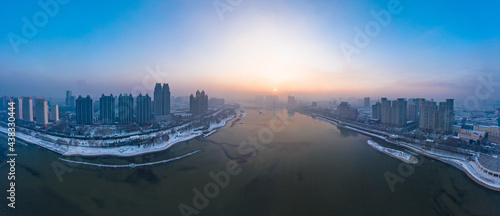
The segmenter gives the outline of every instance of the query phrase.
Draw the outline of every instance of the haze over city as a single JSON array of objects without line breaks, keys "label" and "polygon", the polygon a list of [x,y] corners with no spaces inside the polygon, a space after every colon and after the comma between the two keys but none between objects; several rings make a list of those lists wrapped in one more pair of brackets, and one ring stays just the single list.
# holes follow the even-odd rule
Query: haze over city
[{"label": "haze over city", "polygon": [[34,3],[28,6],[21,2],[0,2],[2,26],[0,33],[5,36],[1,44],[0,67],[2,73],[0,92],[9,95],[51,97],[64,97],[65,90],[72,89],[75,94],[97,96],[103,93],[129,93],[149,76],[148,67],[159,73],[155,78],[146,80],[149,94],[155,82],[170,83],[173,95],[187,95],[202,87],[212,95],[233,98],[250,98],[257,94],[272,94],[275,88],[277,94],[316,98],[379,96],[395,97],[462,98],[473,94],[479,84],[478,75],[493,75],[493,81],[500,72],[500,32],[498,15],[499,3],[478,1],[468,4],[458,4],[454,1],[425,2],[399,0],[398,13],[393,13],[385,26],[379,26],[380,30],[359,53],[351,54],[349,62],[340,46],[344,43],[355,46],[356,27],[365,32],[365,26],[376,19],[373,14],[389,8],[389,1],[252,1],[230,5],[230,10],[218,11],[212,1],[154,1],[98,2],[86,2],[70,1],[59,8],[27,43],[13,44],[10,33],[23,37],[23,16],[32,23],[34,14],[43,9]]}]

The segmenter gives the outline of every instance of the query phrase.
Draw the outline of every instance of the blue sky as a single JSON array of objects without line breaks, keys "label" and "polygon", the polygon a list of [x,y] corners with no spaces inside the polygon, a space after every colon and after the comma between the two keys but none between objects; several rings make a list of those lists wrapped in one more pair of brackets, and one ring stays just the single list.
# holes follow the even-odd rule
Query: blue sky
[{"label": "blue sky", "polygon": [[[348,96],[431,97],[441,98],[450,97],[459,98],[474,94],[478,75],[493,74],[494,80],[500,80],[500,19],[498,15],[500,3],[481,1],[400,1],[401,13],[391,15],[391,22],[370,39],[370,43],[347,61],[340,47],[341,43],[354,44],[355,28],[364,29],[374,18],[370,13],[388,9],[388,1],[354,1],[242,0],[238,5],[231,5],[225,0],[218,1],[232,9],[224,13],[222,21],[214,6],[214,1],[195,0],[183,1],[73,1],[61,5],[53,17],[49,16],[46,24],[36,28],[38,32],[26,43],[17,45],[18,53],[14,50],[9,38],[14,34],[22,37],[23,16],[33,23],[33,17],[44,9],[35,1],[1,1],[0,6],[1,34],[3,39],[0,45],[0,68],[2,75],[0,82],[0,94],[15,96],[63,97],[65,90],[70,89],[76,94],[91,94],[128,93],[138,89],[149,92],[155,81],[169,82],[174,95],[186,95],[201,88],[215,96],[235,97],[266,93],[277,87],[282,94],[311,95],[326,97]],[[161,68],[152,80],[147,67],[155,69],[157,65]]]}]

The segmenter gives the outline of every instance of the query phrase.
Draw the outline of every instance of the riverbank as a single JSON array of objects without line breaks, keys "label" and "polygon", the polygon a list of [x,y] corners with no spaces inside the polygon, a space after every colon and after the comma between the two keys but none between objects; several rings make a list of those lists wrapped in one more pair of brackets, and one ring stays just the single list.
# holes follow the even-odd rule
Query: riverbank
[{"label": "riverbank", "polygon": [[[440,161],[453,166],[462,171],[466,173],[467,176],[475,182],[491,190],[500,191],[500,178],[494,177],[485,173],[480,169],[480,165],[476,163],[476,160],[471,160],[470,157],[461,158],[454,156],[439,154],[432,152],[426,150],[419,147],[414,144],[397,141],[392,141],[383,136],[384,132],[378,132],[381,134],[376,134],[372,132],[359,129],[360,128],[355,128],[345,124],[341,124],[337,121],[317,115],[305,114],[314,118],[322,120],[333,124],[337,126],[358,132],[366,135],[372,137],[380,138],[389,143],[411,150],[420,154]],[[474,157],[478,157],[476,154]]]},{"label": "riverbank", "polygon": [[[109,156],[128,157],[163,151],[180,142],[186,141],[204,135],[202,130],[191,129],[190,131],[178,132],[174,134],[168,134],[169,138],[168,141],[149,145],[135,145],[115,147],[92,147],[87,143],[83,141],[79,141],[82,145],[78,146],[66,145],[61,145],[36,137],[41,135],[36,132],[31,132],[31,134],[27,134],[20,132],[16,132],[16,138],[52,151],[60,154],[64,156],[87,156],[91,157],[96,156]],[[215,133],[220,128],[225,126],[227,123],[237,115],[232,115],[220,121],[220,123],[211,123],[209,129],[204,132]],[[167,133],[167,131],[161,131],[154,134],[150,134],[138,137],[144,139],[153,137],[158,134],[162,135]],[[0,132],[7,134],[7,128],[0,126]],[[78,140],[77,138],[72,140]],[[183,127],[179,126],[178,128]],[[55,138],[51,136],[51,138]]]},{"label": "riverbank", "polygon": [[367,141],[368,145],[369,145],[380,152],[381,152],[392,157],[400,160],[406,163],[412,164],[416,164],[418,163],[418,159],[414,156],[410,154],[400,151],[393,149],[388,148],[380,146],[379,144],[374,141],[370,140]]}]

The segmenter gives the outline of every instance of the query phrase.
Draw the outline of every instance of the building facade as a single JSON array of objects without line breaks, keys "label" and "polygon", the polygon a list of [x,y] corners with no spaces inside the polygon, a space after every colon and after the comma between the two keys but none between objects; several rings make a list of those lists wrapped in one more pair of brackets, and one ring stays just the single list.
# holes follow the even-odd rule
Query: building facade
[{"label": "building facade", "polygon": [[170,110],[170,105],[171,95],[169,85],[165,83],[164,82],[163,87],[161,83],[156,83],[154,91],[154,112],[155,120],[158,121],[163,121],[168,119],[170,115],[171,111]]},{"label": "building facade", "polygon": [[198,115],[202,114],[207,111],[208,111],[208,95],[205,94],[204,89],[201,93],[199,90],[197,90],[196,95],[195,97],[192,93],[190,96],[190,111],[192,115]]},{"label": "building facade", "polygon": [[420,101],[420,108],[419,129],[426,132],[436,132],[440,133],[449,134],[453,132],[453,128],[455,115],[454,108],[454,99],[448,99],[444,102],[440,102],[438,107],[436,102],[428,101]]},{"label": "building facade", "polygon": [[47,102],[45,98],[37,98],[35,104],[35,109],[36,123],[42,125],[48,125],[48,106]]},{"label": "building facade", "polygon": [[376,119],[379,120],[381,119],[382,107],[381,103],[380,102],[376,102],[373,106],[372,104],[372,119]]},{"label": "building facade", "polygon": [[12,100],[14,103],[14,116],[17,121],[17,119],[22,120],[23,118],[23,102],[22,98],[18,97],[13,97]]},{"label": "building facade", "polygon": [[49,118],[49,120],[55,122],[59,121],[59,106],[57,104],[53,103],[51,107]]},{"label": "building facade", "polygon": [[22,118],[23,120],[33,122],[33,102],[31,97],[23,97],[22,102],[22,113],[23,111]]},{"label": "building facade", "polygon": [[126,123],[133,122],[133,97],[131,94],[127,95],[124,95],[120,94],[118,98],[118,118],[120,123]]},{"label": "building facade", "polygon": [[391,114],[391,124],[394,126],[398,127],[402,127],[406,125],[407,121],[407,106],[408,108],[407,101],[403,98],[397,98],[399,99],[393,101],[392,103]]},{"label": "building facade", "polygon": [[94,119],[94,108],[93,99],[89,96],[88,95],[84,98],[80,95],[76,100],[76,120],[77,124],[92,124]]},{"label": "building facade", "polygon": [[137,113],[136,111],[137,117],[137,122],[147,122],[152,120],[151,117],[152,110],[151,109],[151,97],[147,94],[143,96],[144,95],[140,94],[139,95],[136,99],[136,107]]},{"label": "building facade", "polygon": [[112,93],[110,96],[105,96],[103,93],[100,99],[100,103],[99,108],[100,106],[100,122],[104,124],[111,124],[115,123],[115,99]]},{"label": "building facade", "polygon": [[342,102],[338,105],[337,110],[337,111],[340,117],[343,118],[351,120],[356,120],[358,115],[358,113],[357,109],[354,108],[349,105],[348,102]]},{"label": "building facade", "polygon": [[221,98],[213,98],[213,97],[209,99],[208,106],[211,107],[215,108],[216,107],[220,107],[225,105],[225,99]]},{"label": "building facade", "polygon": [[392,103],[386,98],[381,98],[381,119],[380,119],[382,124],[391,124],[392,122]]},{"label": "building facade", "polygon": [[370,98],[371,97],[365,97],[364,100],[364,106],[365,108],[369,108],[371,103]]},{"label": "building facade", "polygon": [[71,108],[75,108],[75,96],[72,96],[72,91],[69,90],[67,91],[66,92],[65,105]]}]

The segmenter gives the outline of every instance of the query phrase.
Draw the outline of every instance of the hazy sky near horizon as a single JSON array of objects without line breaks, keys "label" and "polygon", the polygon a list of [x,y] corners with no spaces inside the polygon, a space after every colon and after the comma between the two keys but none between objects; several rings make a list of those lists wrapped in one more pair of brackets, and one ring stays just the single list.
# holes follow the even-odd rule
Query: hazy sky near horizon
[{"label": "hazy sky near horizon", "polygon": [[[209,95],[227,97],[250,96],[257,94],[271,94],[276,87],[279,94],[324,97],[368,96],[458,98],[473,95],[480,75],[492,75],[493,79],[500,81],[500,3],[489,1],[418,1],[400,0],[401,13],[391,15],[391,20],[370,38],[369,43],[347,61],[340,45],[344,43],[355,46],[356,28],[365,31],[365,26],[377,20],[370,13],[387,10],[390,0],[378,1],[324,0],[242,0],[240,4],[230,5],[227,0],[155,1],[72,1],[58,7],[58,10],[29,38],[23,35],[24,17],[31,22],[44,9],[35,1],[1,1],[0,6],[1,34],[0,55],[0,94],[12,96],[64,97],[65,90],[71,90],[76,94],[98,95],[136,92],[144,90],[150,94],[155,82],[168,82],[173,95],[186,95],[204,88]],[[220,2],[230,8],[221,19],[213,3]],[[13,34],[25,38],[27,43],[18,43],[16,53],[11,39]]]}]

